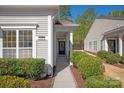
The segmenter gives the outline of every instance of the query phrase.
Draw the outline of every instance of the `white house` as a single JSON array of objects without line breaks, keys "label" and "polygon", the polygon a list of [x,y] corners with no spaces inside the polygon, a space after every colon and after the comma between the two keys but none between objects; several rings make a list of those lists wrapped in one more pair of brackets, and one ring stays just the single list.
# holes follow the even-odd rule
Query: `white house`
[{"label": "white house", "polygon": [[89,31],[84,41],[84,50],[96,53],[96,52],[101,50],[112,51],[113,53],[117,53],[121,55],[121,56],[124,55],[124,17],[97,17]]},{"label": "white house", "polygon": [[69,55],[72,50],[73,38],[73,28],[79,25],[75,24],[63,24],[59,19],[59,6],[34,6],[13,6],[3,5],[5,6],[0,6],[0,58],[45,58],[46,60],[46,64],[49,65],[48,68],[48,74],[50,75],[52,72],[53,67],[56,66],[56,60],[58,55],[65,55],[68,59],[69,57]]}]

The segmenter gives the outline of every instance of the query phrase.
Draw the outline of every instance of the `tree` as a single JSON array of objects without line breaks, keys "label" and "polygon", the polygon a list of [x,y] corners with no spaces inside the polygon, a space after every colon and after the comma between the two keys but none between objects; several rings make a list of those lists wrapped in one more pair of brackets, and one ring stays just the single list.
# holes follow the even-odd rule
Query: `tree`
[{"label": "tree", "polygon": [[77,31],[74,31],[74,48],[77,49],[83,49],[84,47],[84,40],[92,24],[96,17],[96,14],[94,8],[88,8],[82,15],[78,15],[76,22],[76,23],[80,25],[81,26],[75,29]]},{"label": "tree", "polygon": [[71,13],[70,10],[70,6],[68,5],[63,5],[59,7],[59,13],[60,11],[59,15],[60,13],[60,19],[63,21],[72,21]]},{"label": "tree", "polygon": [[108,16],[119,17],[124,16],[124,9],[120,10],[114,10],[110,12],[109,12]]}]

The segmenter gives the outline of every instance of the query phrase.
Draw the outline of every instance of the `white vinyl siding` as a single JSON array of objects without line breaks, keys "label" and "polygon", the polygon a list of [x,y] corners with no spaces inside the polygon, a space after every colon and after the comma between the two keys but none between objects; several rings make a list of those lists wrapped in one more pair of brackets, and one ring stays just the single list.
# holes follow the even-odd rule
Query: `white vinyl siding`
[{"label": "white vinyl siding", "polygon": [[[114,16],[112,19],[106,18],[99,18],[101,19],[97,18],[96,19],[93,24],[88,33],[84,41],[84,50],[85,50],[96,53],[98,51],[101,50],[100,45],[100,43],[101,45],[100,40],[102,40],[104,39],[104,35],[103,34],[108,31],[114,29],[118,26],[123,26],[124,24],[124,20],[119,20],[118,18],[114,18]],[[89,42],[92,41],[97,41],[97,51],[95,51],[94,52],[94,48],[90,50],[89,49]],[[106,50],[105,45],[103,44],[105,44],[104,40],[102,46],[102,50]]]},{"label": "white vinyl siding", "polygon": [[89,50],[93,49],[92,48],[92,42],[89,42]]},{"label": "white vinyl siding", "polygon": [[[33,41],[34,39],[33,43],[35,43],[31,46],[33,47],[32,53],[34,53],[36,53],[31,55],[36,55],[32,57],[45,58],[47,61],[48,57],[48,40],[39,40],[39,37],[48,37],[48,17],[47,15],[45,16],[0,16],[0,26],[7,26],[5,25],[9,26],[10,25],[8,24],[13,25],[17,26],[15,25],[19,26],[17,27],[22,26],[20,27],[31,24],[35,24],[37,25],[37,29],[33,30],[35,31],[35,35],[33,31],[32,35],[33,34],[36,36],[33,36]],[[24,51],[26,49],[22,50],[24,49],[21,49],[17,52],[24,53]],[[30,55],[31,51],[29,50],[27,50],[29,55]],[[2,45],[2,42],[0,42],[0,45]],[[2,47],[0,51],[3,51]],[[0,57],[2,57],[1,54]],[[35,49],[35,52],[34,51]],[[18,56],[19,58],[19,55]]]},{"label": "white vinyl siding", "polygon": [[37,55],[36,56],[37,58],[41,58],[42,57],[46,59],[46,63],[48,59],[48,53],[47,55],[48,51],[48,41],[46,40],[37,40],[36,43],[36,49]]}]

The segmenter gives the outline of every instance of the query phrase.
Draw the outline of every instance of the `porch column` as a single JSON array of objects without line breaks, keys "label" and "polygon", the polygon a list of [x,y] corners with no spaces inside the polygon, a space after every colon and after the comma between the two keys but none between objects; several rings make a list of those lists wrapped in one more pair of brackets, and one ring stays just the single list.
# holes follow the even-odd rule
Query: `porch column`
[{"label": "porch column", "polygon": [[69,38],[70,33],[68,32],[67,31],[66,42],[66,53],[67,59],[68,59],[70,55],[69,54],[69,40],[70,36]]},{"label": "porch column", "polygon": [[119,53],[121,57],[123,54],[123,43],[122,39],[123,35],[119,35]]},{"label": "porch column", "polygon": [[[53,66],[53,19],[51,15],[48,15],[48,63],[52,68]],[[50,70],[49,69],[49,71],[50,71]]]},{"label": "porch column", "polygon": [[54,40],[53,39],[54,46],[53,44],[54,48],[53,46],[54,50],[53,49],[54,53],[53,51],[54,55],[53,53],[54,58],[53,62],[54,60],[53,64],[55,67],[56,63],[56,57],[57,59],[56,55],[57,51],[56,53],[56,31],[54,30],[53,34],[54,38],[53,36]]},{"label": "porch column", "polygon": [[72,52],[73,48],[73,33],[71,31],[70,36],[70,54]]},{"label": "porch column", "polygon": [[3,33],[1,27],[0,29],[0,58],[4,57],[3,56],[3,46],[2,33]]},{"label": "porch column", "polygon": [[105,51],[108,51],[108,42],[107,38],[104,39],[105,45]]}]

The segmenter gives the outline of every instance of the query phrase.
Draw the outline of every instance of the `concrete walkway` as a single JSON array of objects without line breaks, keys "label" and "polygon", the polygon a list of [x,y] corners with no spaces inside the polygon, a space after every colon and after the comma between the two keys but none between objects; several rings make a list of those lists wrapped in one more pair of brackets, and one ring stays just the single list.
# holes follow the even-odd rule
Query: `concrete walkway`
[{"label": "concrete walkway", "polygon": [[57,62],[57,66],[55,74],[56,76],[55,75],[55,79],[54,83],[53,88],[75,88],[76,87],[74,79],[71,71],[69,65],[69,63],[64,56],[62,56],[58,58]]},{"label": "concrete walkway", "polygon": [[105,71],[104,75],[108,76],[114,79],[116,79],[122,82],[122,87],[124,87],[124,69],[108,64],[104,63],[103,64],[105,67]]}]

